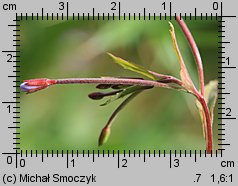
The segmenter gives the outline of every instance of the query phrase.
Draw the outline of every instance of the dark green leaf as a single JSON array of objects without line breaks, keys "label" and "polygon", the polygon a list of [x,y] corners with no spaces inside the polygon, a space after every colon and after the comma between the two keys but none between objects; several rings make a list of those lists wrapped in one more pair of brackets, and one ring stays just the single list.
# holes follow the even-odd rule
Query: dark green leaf
[{"label": "dark green leaf", "polygon": [[137,91],[140,90],[142,90],[151,88],[153,87],[139,86],[131,86],[129,87],[124,89],[120,92],[113,96],[104,103],[99,106],[103,106],[107,105],[112,102],[118,99],[122,98],[127,95]]}]

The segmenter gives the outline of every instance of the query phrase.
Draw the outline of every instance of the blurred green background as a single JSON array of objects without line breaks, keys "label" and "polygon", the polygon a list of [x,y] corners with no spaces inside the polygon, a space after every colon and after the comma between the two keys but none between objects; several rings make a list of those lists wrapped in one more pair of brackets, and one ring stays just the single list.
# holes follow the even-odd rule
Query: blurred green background
[{"label": "blurred green background", "polygon": [[[30,95],[21,92],[21,114],[20,143],[19,147],[23,150],[96,150],[100,149],[121,150],[146,150],[163,149],[168,150],[205,149],[205,141],[202,134],[200,118],[195,103],[195,98],[190,95],[172,90],[159,88],[146,91],[133,100],[119,115],[113,123],[110,139],[104,146],[98,148],[97,144],[100,132],[113,111],[118,106],[122,99],[106,106],[98,106],[106,100],[96,101],[90,100],[87,95],[96,90],[94,85],[57,85]],[[98,77],[105,76],[130,76],[138,77],[138,74],[128,71],[115,64],[106,53],[109,52],[124,59],[134,62],[154,71],[179,77],[179,64],[170,37],[168,21],[130,20],[111,21],[95,20],[56,21],[48,20],[28,20],[21,20],[20,32],[21,38],[21,81],[25,79],[42,78]],[[205,77],[205,83],[217,78],[217,44],[218,40],[217,33],[217,21],[202,21],[198,19],[186,21],[197,43],[203,60]],[[195,85],[198,87],[198,81],[195,63],[188,44],[177,23],[173,21],[180,49]],[[217,112],[216,110],[214,125],[214,148],[217,148]]]}]

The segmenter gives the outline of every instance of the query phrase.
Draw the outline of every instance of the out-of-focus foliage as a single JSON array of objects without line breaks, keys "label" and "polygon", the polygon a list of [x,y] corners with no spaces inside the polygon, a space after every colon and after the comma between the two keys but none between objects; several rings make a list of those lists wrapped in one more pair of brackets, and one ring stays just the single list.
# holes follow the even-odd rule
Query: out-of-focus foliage
[{"label": "out-of-focus foliage", "polygon": [[[120,20],[110,21],[97,20],[61,21],[27,20],[21,22],[21,75],[20,80],[38,78],[100,77],[105,76],[139,76],[114,64],[107,54],[109,52],[124,59],[158,72],[179,77],[179,65],[170,36],[168,21]],[[94,85],[59,85],[30,95],[21,94],[21,114],[20,145],[21,149],[36,149],[40,150],[49,149],[57,150],[65,149],[80,150],[85,149],[89,150],[98,149],[98,137],[102,128],[113,111],[122,100],[116,101],[104,107],[99,106],[104,100],[95,101],[88,99],[87,95],[96,90]],[[99,149],[121,149],[125,150],[152,149],[205,149],[205,142],[202,133],[199,114],[195,105],[195,98],[184,93],[165,89],[153,89],[144,92],[123,109],[112,125],[110,141]],[[206,83],[217,78],[217,21],[195,21],[186,21],[196,41],[202,56]],[[198,82],[196,67],[193,57],[187,42],[177,23],[173,22],[175,28],[178,44],[189,72],[197,88]],[[214,118],[214,138],[217,139],[217,112],[215,109]],[[213,140],[216,148],[217,140]]]}]

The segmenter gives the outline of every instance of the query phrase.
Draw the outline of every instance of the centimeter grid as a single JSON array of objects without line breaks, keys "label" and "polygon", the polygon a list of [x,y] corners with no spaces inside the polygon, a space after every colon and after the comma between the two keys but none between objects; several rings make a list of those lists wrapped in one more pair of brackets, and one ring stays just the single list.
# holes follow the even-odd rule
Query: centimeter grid
[{"label": "centimeter grid", "polygon": [[[173,14],[175,19],[177,18],[175,18],[177,14],[176,13],[172,14],[172,4],[173,3],[169,2],[169,14],[165,12],[163,13],[159,13],[159,15],[156,15],[156,13],[153,13],[147,12],[146,8],[143,9],[143,13],[138,13],[138,15],[135,13],[129,13],[127,16],[126,13],[121,13],[121,5],[119,1],[118,3],[118,13],[118,18],[119,20],[124,19],[125,21],[125,17],[128,16],[129,20],[136,20],[137,16],[139,20],[143,19],[145,20],[147,16],[149,20],[153,19],[156,20],[157,16],[161,21],[164,17],[164,19],[172,20]],[[69,2],[66,2],[66,16],[65,15],[65,13],[57,13],[55,14],[46,12],[46,16],[43,8],[41,9],[41,13],[30,13],[32,14],[25,13],[26,20],[30,16],[33,21],[35,16],[38,21],[40,16],[43,21],[45,16],[47,20],[51,19],[54,20],[54,16],[56,20],[64,20],[65,16],[67,21],[68,19],[69,21]],[[92,16],[92,20],[99,19],[97,20],[103,19],[109,19],[107,20],[113,19],[113,21],[115,17],[115,13],[97,13],[95,12],[95,8],[92,8],[92,12],[88,13],[82,13],[82,15],[73,13],[72,14],[73,20],[77,19],[79,21],[81,16],[82,17],[81,19],[85,20],[89,20]],[[218,14],[216,11],[215,16],[214,13],[200,13],[200,15],[197,11],[197,8],[195,8],[193,13],[189,13],[188,14],[186,13],[183,15],[185,20],[190,19],[191,21],[192,17],[192,14],[194,14],[195,21],[199,16],[201,20],[205,19],[205,20],[209,19],[209,16],[212,20],[214,16],[216,20],[218,20],[219,16],[221,19],[223,18],[227,18],[235,17],[237,16],[226,16],[222,15],[223,7],[222,8],[223,5],[221,1],[220,3],[220,17]],[[24,15],[23,13],[20,13],[20,19],[21,21]],[[182,17],[182,13],[179,13],[180,18]]]},{"label": "centimeter grid", "polygon": [[195,14],[193,17],[192,13],[184,13],[184,15],[181,14],[183,13],[176,14],[178,13],[174,13],[174,15],[167,15],[167,13],[159,13],[159,16],[155,13],[150,13],[146,14],[146,10],[144,7],[143,12],[144,13],[127,13],[129,14],[123,13],[123,15],[119,14],[118,16],[114,13],[95,13],[94,7],[92,13],[72,13],[72,16],[66,15],[65,17],[65,13],[48,13],[44,14],[44,10],[42,7],[42,11],[41,14],[37,13],[30,13],[32,14],[24,13],[20,13],[18,18],[17,19],[13,21],[18,21],[23,20],[24,17],[26,21],[27,20],[29,19],[34,20],[70,20],[70,17],[74,20],[115,20],[116,17],[120,20],[126,20],[127,17],[130,20],[172,20],[176,20],[176,16],[183,17],[185,21],[186,20],[190,20],[194,17],[195,20],[216,20],[224,18],[232,18],[237,16],[228,16],[218,15],[218,13],[203,13],[197,14],[196,7],[195,10]]},{"label": "centimeter grid", "polygon": [[[71,17],[74,20],[114,20],[116,17],[120,20],[125,20],[127,16],[130,20],[164,20],[169,20],[176,19],[177,15],[181,18],[183,16],[185,20],[189,19],[190,21],[192,18],[192,13],[182,15],[182,14],[176,14],[175,12],[173,17],[172,15],[171,2],[170,3],[170,11],[169,15],[165,13],[160,13],[157,16],[156,13],[150,13],[146,14],[146,9],[144,8],[142,13],[137,14],[135,13],[130,13],[127,15],[124,12],[122,17],[121,15],[119,2],[119,16],[117,16],[113,13],[101,13],[103,14],[97,13],[95,16],[95,10],[93,7],[92,15],[89,13],[82,13],[82,15],[73,13]],[[12,31],[17,33],[12,36],[14,37],[13,42],[20,43],[20,34],[18,34],[20,31],[20,21],[24,19],[40,20],[44,20],[46,17],[46,20],[64,20],[64,16],[69,21],[68,7],[68,3],[67,1],[66,17],[64,13],[53,13],[49,14],[49,13],[44,14],[44,8],[42,8],[41,15],[33,13],[29,16],[26,12],[25,15],[22,13],[18,14],[16,12],[15,24],[9,25],[8,26],[16,27]],[[225,20],[222,18],[231,18],[237,16],[226,16],[222,15],[222,1],[221,4],[221,11],[220,15],[211,13],[210,14],[206,13],[204,14],[202,13],[198,16],[196,7],[194,11],[195,14],[194,19],[197,20],[197,19],[204,20],[213,19],[218,20],[219,24],[218,29],[218,37],[223,39],[225,36],[223,33],[225,32],[224,27]],[[218,68],[218,79],[220,79],[219,88],[218,109],[223,110],[223,105],[226,104],[222,101],[226,98],[222,95],[229,95],[229,92],[222,92],[226,89],[222,86],[226,83],[223,82],[225,71],[221,71],[224,69],[235,68],[237,67],[226,66],[220,65]],[[222,146],[231,145],[227,143],[222,143],[225,139],[225,132],[224,134],[226,124],[222,122],[217,124],[220,126],[218,134],[220,143],[218,144],[220,147],[217,151],[216,149],[214,155],[210,154],[211,157],[217,157],[219,153],[222,158],[222,152],[226,149]],[[14,132],[13,135],[16,136],[12,139],[16,142],[13,143],[14,147],[15,153],[2,153],[5,154],[11,154],[22,155],[23,151],[16,145],[20,145],[19,138],[20,132]],[[222,41],[218,43],[218,57],[219,59],[218,64],[225,63],[225,62],[219,60],[226,58],[222,55],[225,53],[223,44],[229,44],[229,41]],[[4,52],[16,54],[11,56],[16,60],[8,61],[18,64],[21,60],[17,60],[20,56],[20,44],[14,44],[13,46],[17,48],[15,51],[2,51]],[[171,157],[171,154],[181,156],[182,152],[185,156],[183,157],[192,156],[192,150],[184,151],[185,152],[173,150],[175,151],[173,153],[170,149],[169,153]],[[5,102],[1,102],[8,104],[19,104],[20,92],[16,90],[12,93],[16,96],[12,98],[16,101]],[[16,79],[20,77],[19,72],[20,74],[20,65],[13,65],[14,70],[13,73],[16,74],[7,77]],[[15,116],[13,116],[13,120],[20,119],[20,107],[15,106],[17,107],[13,107]],[[144,161],[147,153],[150,158],[151,151],[142,151],[139,150],[138,153],[134,151],[132,154],[137,154],[140,158],[141,152],[144,154]],[[194,152],[196,160],[196,154],[198,153],[200,158],[204,152],[205,158],[207,155],[206,150],[195,150]],[[7,128],[18,130],[16,129],[20,129],[20,121],[14,121],[15,126],[10,126]],[[227,117],[223,117],[224,112],[218,112],[221,116],[217,118],[222,120],[229,119],[237,119],[235,118]],[[20,81],[14,79],[13,84],[14,82],[13,88],[18,90]],[[159,157],[163,154],[165,158],[167,152],[164,150],[158,150],[157,153]],[[78,156],[78,151],[70,151],[65,151],[61,151],[62,155],[66,152],[67,156],[69,152],[71,152],[73,157],[74,152]],[[45,151],[41,151],[43,161],[44,154],[45,152],[48,158],[49,155],[49,151]],[[87,151],[89,157],[91,152],[94,160],[95,151]],[[59,151],[55,151],[51,151],[53,157],[55,152],[58,158]],[[100,157],[101,152],[104,158],[104,151],[95,153]],[[156,152],[155,150],[151,153],[156,157]],[[27,158],[28,151],[26,149],[25,153]],[[127,151],[130,158],[131,151]],[[31,149],[30,152],[31,158],[33,153]],[[37,158],[37,149],[34,154]],[[113,150],[112,152],[113,158],[115,153]],[[127,152],[123,151],[124,157]],[[122,153],[119,151],[115,151],[119,154]],[[108,151],[107,153],[109,157],[110,152]],[[83,149],[83,158],[85,153]]]}]

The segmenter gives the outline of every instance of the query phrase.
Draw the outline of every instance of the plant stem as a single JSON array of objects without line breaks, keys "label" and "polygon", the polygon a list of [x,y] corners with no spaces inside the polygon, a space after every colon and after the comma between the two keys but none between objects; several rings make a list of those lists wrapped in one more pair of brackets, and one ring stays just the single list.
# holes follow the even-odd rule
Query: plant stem
[{"label": "plant stem", "polygon": [[191,48],[197,64],[198,72],[200,82],[200,86],[201,94],[203,97],[205,93],[204,81],[204,77],[202,61],[198,48],[194,39],[186,24],[185,23],[181,17],[181,20],[179,16],[176,16],[176,19],[178,23],[183,31],[188,41]]},{"label": "plant stem", "polygon": [[[23,88],[27,85],[27,88],[25,92],[30,93],[32,93],[43,89],[48,87],[48,86],[60,84],[109,84],[132,85],[136,85],[148,87],[149,86],[156,87],[160,87],[172,89],[176,89],[179,87],[175,87],[171,85],[161,82],[150,80],[139,79],[125,78],[103,77],[101,78],[78,78],[56,79],[50,79],[44,78],[27,80],[26,79],[24,83],[22,83],[21,88]],[[193,94],[194,94],[201,104],[204,110],[204,112],[207,124],[206,148],[208,153],[212,153],[212,128],[210,115],[209,110],[203,96],[194,88],[193,92],[188,91]],[[172,80],[171,82],[177,83],[178,85],[180,84],[180,80],[170,76],[166,76],[167,80]],[[124,107],[124,104],[122,104],[122,107]],[[111,120],[115,117],[113,116]],[[111,122],[110,120],[109,123]]]},{"label": "plant stem", "polygon": [[213,145],[213,137],[212,126],[210,114],[207,104],[203,96],[201,96],[199,92],[195,92],[194,96],[195,95],[196,96],[198,100],[201,104],[203,108],[205,116],[206,122],[206,148],[208,154],[212,153]]},{"label": "plant stem", "polygon": [[198,100],[201,104],[202,105],[206,121],[206,147],[207,153],[212,153],[213,145],[213,144],[212,123],[210,113],[206,102],[204,98],[205,93],[204,78],[203,68],[202,61],[198,48],[194,39],[192,35],[187,26],[183,20],[183,19],[178,16],[176,16],[176,19],[178,23],[183,31],[188,41],[191,48],[197,64],[198,74],[199,75],[200,87],[201,93],[200,93],[196,90],[194,90],[194,94],[197,98]]},{"label": "plant stem", "polygon": [[158,82],[156,81],[139,79],[119,78],[108,77],[102,78],[74,78],[62,79],[58,79],[54,80],[57,82],[54,84],[113,84],[130,85],[149,86],[160,87],[169,88],[173,88],[173,87],[167,84]]},{"label": "plant stem", "polygon": [[138,91],[137,91],[133,93],[124,100],[116,109],[112,114],[108,121],[107,122],[105,126],[106,127],[111,127],[112,123],[113,120],[118,113],[119,112],[133,99],[140,93],[144,90],[140,90]]},{"label": "plant stem", "polygon": [[181,86],[183,86],[183,85],[182,81],[172,76],[161,74],[158,73],[153,71],[149,71],[150,73],[159,78],[169,80],[172,82]]}]

